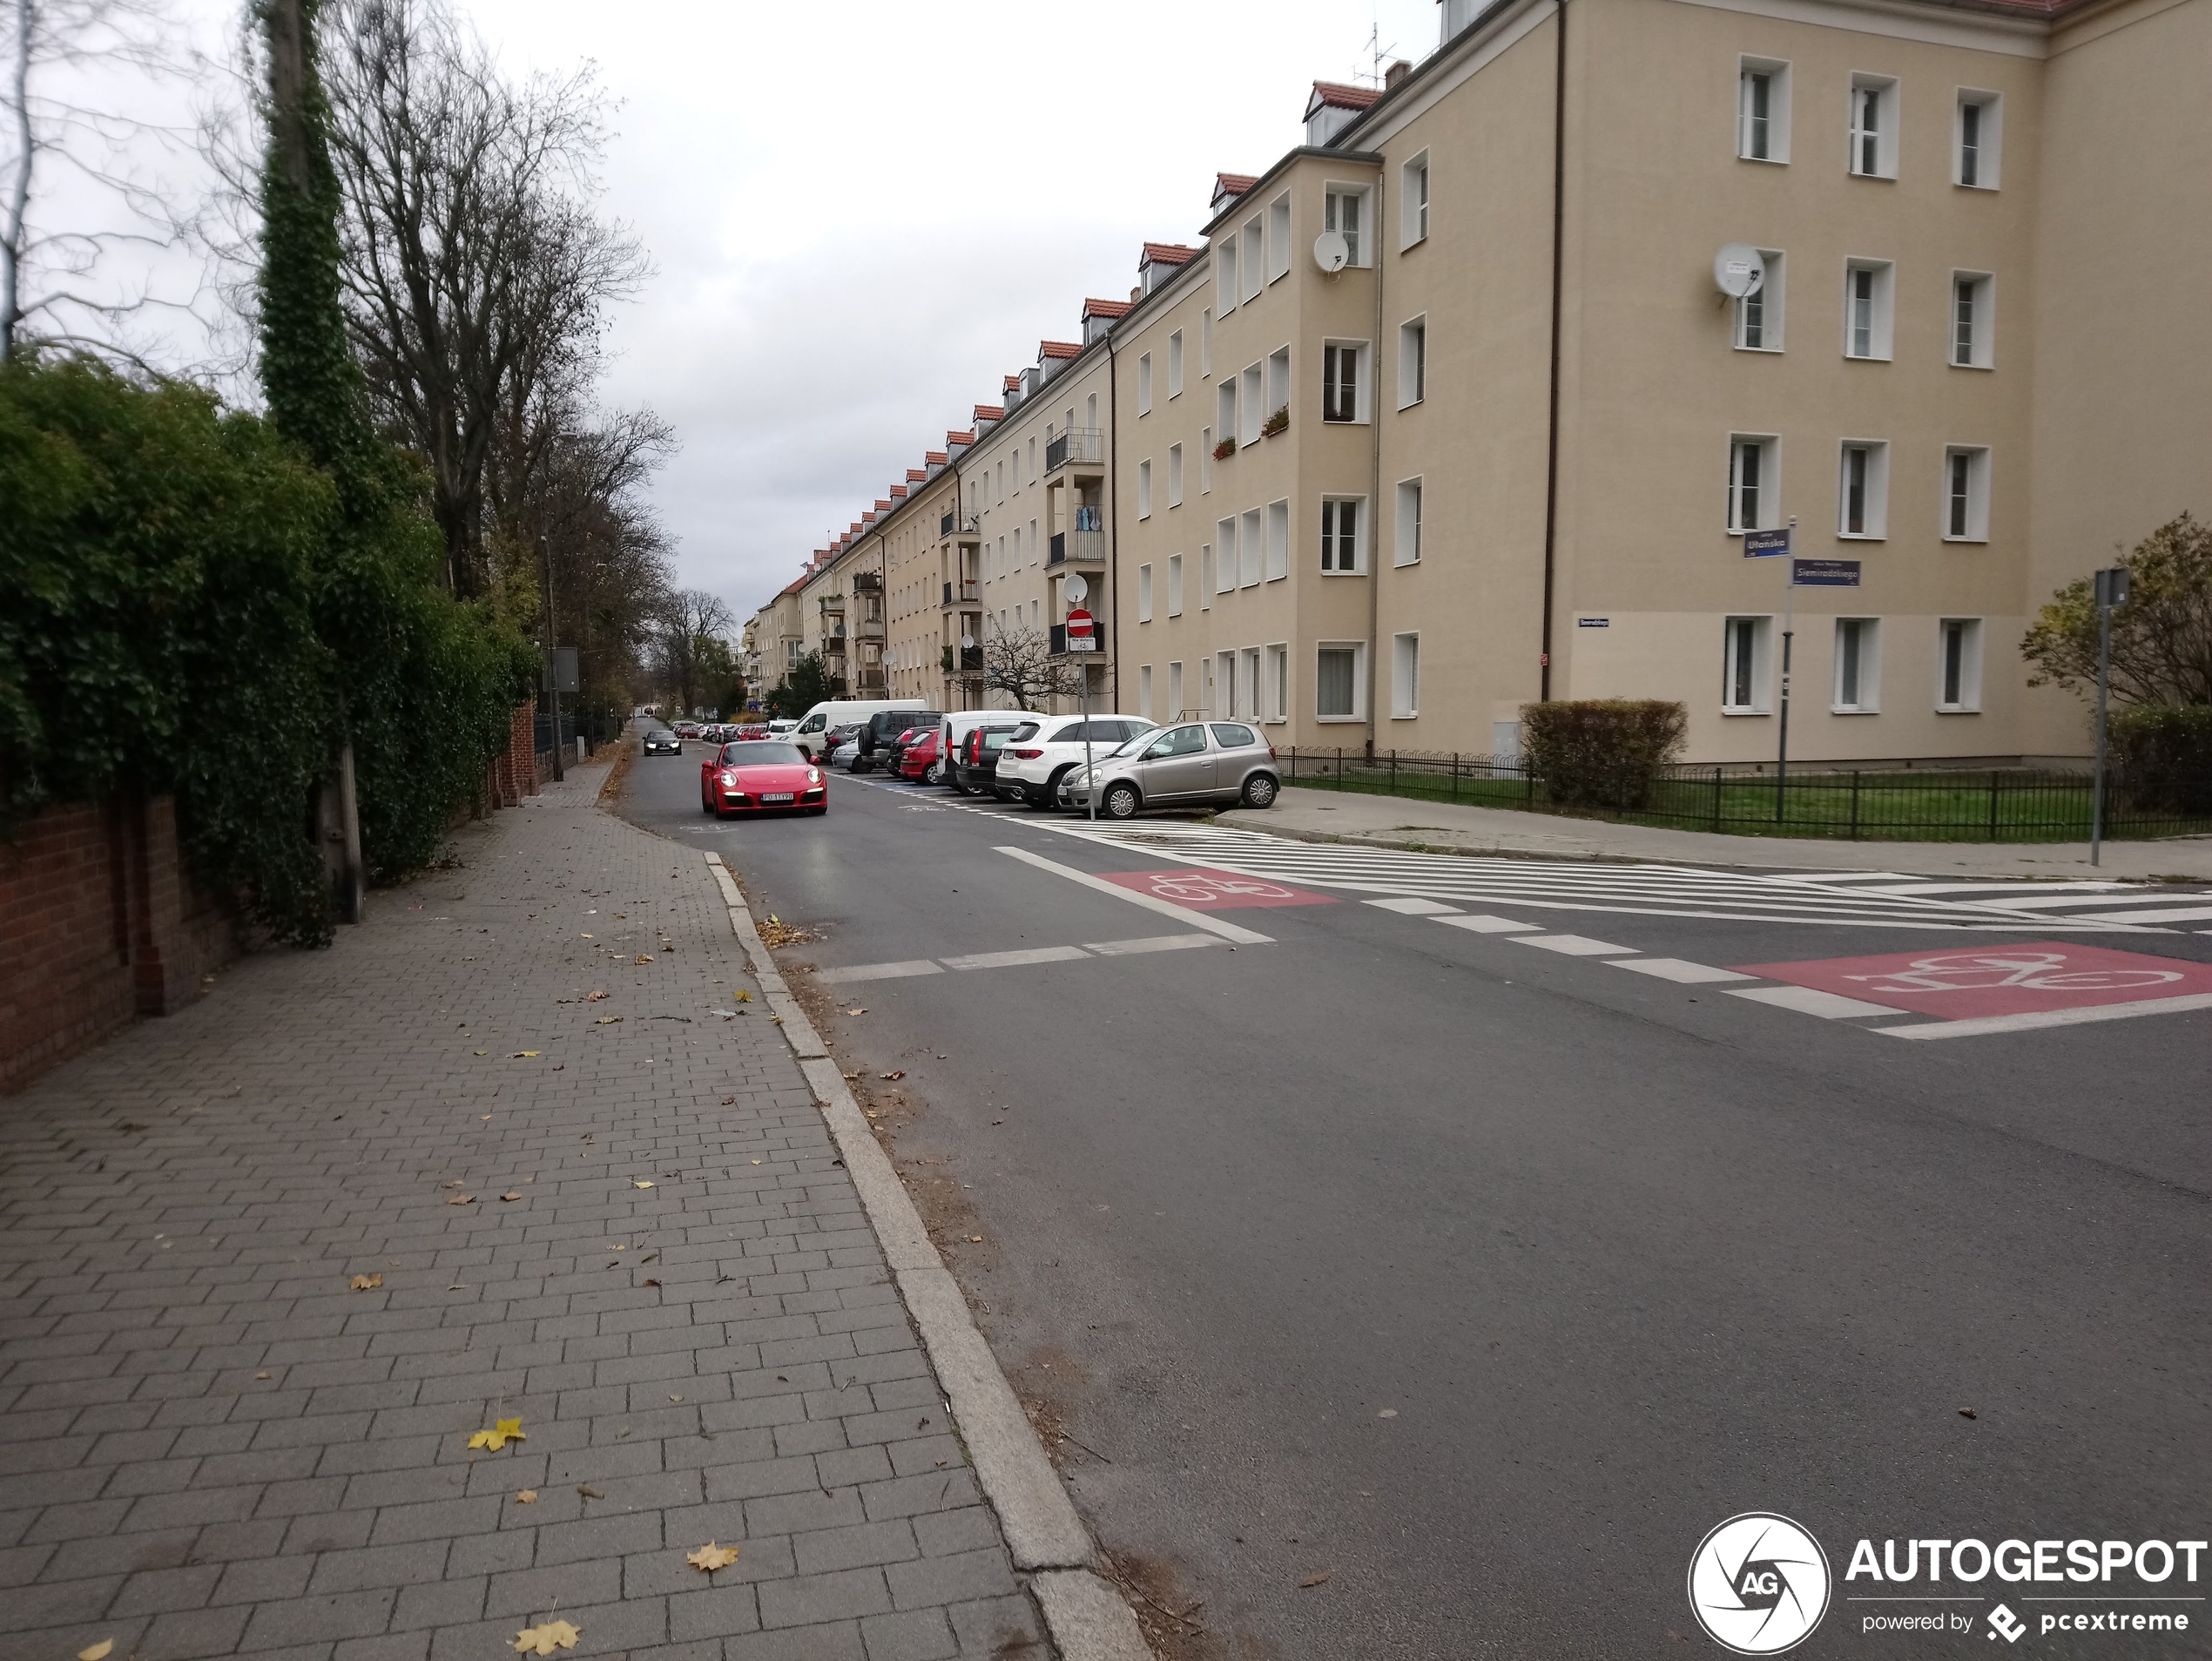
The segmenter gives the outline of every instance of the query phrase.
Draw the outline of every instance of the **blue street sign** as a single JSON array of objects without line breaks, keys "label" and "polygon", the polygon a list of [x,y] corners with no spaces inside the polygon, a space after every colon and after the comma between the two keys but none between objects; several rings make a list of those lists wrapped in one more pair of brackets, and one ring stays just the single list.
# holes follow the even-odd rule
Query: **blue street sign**
[{"label": "blue street sign", "polygon": [[1855,560],[1800,557],[1791,560],[1791,586],[1856,588],[1861,585],[1862,563]]},{"label": "blue street sign", "polygon": [[1787,528],[1776,530],[1748,531],[1744,534],[1743,546],[1744,557],[1752,558],[1787,556],[1791,552],[1791,531]]}]

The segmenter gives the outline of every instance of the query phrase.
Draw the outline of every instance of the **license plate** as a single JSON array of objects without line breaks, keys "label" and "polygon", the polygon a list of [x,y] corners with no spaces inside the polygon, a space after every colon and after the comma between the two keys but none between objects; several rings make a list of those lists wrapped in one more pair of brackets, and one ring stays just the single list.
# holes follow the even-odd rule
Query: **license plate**
[{"label": "license plate", "polygon": [[794,793],[764,793],[759,799],[765,804],[787,803],[794,800]]}]

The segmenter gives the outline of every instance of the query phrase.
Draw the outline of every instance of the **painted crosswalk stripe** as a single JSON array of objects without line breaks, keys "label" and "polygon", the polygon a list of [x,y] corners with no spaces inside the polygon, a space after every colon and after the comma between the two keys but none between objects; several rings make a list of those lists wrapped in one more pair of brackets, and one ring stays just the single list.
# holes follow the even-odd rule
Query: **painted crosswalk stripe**
[{"label": "painted crosswalk stripe", "polygon": [[1516,935],[1511,938],[1513,943],[1539,948],[1568,955],[1588,956],[1616,956],[1632,955],[1637,949],[1615,945],[1585,936],[1570,934],[1547,935]]},{"label": "painted crosswalk stripe", "polygon": [[1089,955],[1081,947],[1064,946],[948,956],[939,960],[948,969],[962,970],[1015,967],[1082,959]]},{"label": "painted crosswalk stripe", "polygon": [[2212,994],[2195,994],[2182,996],[1948,1021],[1936,1021],[1878,1029],[1888,1035],[1925,1040],[1986,1035],[2099,1023],[2148,1016],[2212,1009]]},{"label": "painted crosswalk stripe", "polygon": [[1537,932],[1537,925],[1490,915],[1476,914],[1434,916],[1433,921],[1480,934],[1515,934]]},{"label": "painted crosswalk stripe", "polygon": [[1142,954],[1212,947],[1224,944],[1223,941],[1212,935],[1193,934],[1137,938],[1118,941],[1085,943],[1083,949],[1090,953],[1109,956]]},{"label": "painted crosswalk stripe", "polygon": [[2139,923],[2158,924],[2212,920],[2212,905],[2140,912],[2091,912],[2078,915],[2090,919],[2122,918]]},{"label": "painted crosswalk stripe", "polygon": [[1895,1008],[1853,999],[1812,988],[1786,985],[1731,989],[1728,995],[1782,1009],[1829,1019],[1852,1018],[1871,1016],[1897,1016],[1910,1013]]},{"label": "painted crosswalk stripe", "polygon": [[1613,960],[1612,965],[1679,983],[1690,984],[1750,981],[1757,978],[1739,972],[1671,957],[1630,957]]},{"label": "painted crosswalk stripe", "polygon": [[941,967],[932,960],[908,961],[827,969],[816,971],[814,978],[818,982],[843,983],[942,974]]},{"label": "painted crosswalk stripe", "polygon": [[1365,903],[1372,907],[1407,915],[1441,915],[1453,913],[1456,908],[1432,900],[1418,897],[1368,899]]}]

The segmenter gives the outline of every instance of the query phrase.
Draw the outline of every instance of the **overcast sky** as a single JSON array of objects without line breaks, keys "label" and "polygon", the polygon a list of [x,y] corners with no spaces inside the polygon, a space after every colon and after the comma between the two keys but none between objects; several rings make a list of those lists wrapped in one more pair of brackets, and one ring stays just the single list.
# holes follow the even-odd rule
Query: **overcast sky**
[{"label": "overcast sky", "polygon": [[[512,71],[565,70],[592,59],[620,107],[606,173],[605,210],[635,226],[659,268],[646,293],[615,319],[611,402],[650,404],[673,422],[683,447],[655,489],[685,585],[712,589],[747,616],[823,544],[1034,357],[1039,338],[1076,339],[1084,296],[1127,297],[1141,240],[1195,241],[1217,170],[1258,172],[1296,143],[1311,80],[1350,78],[1367,64],[1371,26],[1386,53],[1419,60],[1436,44],[1437,0],[1124,0],[1105,6],[1033,0],[848,0],[842,5],[765,5],[752,0],[455,0]],[[173,0],[206,37],[237,28],[238,0]]]}]

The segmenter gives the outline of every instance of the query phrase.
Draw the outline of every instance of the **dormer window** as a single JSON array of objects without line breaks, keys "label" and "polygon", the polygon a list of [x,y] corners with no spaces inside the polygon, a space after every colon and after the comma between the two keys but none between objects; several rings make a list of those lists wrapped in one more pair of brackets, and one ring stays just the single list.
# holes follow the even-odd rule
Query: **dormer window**
[{"label": "dormer window", "polygon": [[1332,144],[1337,136],[1381,96],[1377,89],[1316,81],[1305,112],[1305,144],[1319,148]]}]

